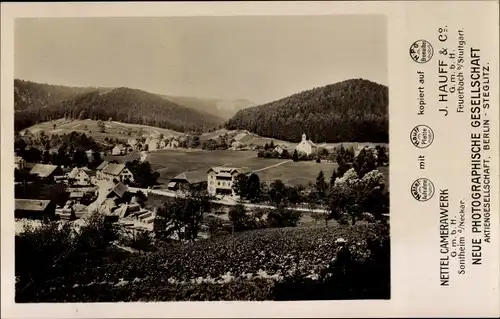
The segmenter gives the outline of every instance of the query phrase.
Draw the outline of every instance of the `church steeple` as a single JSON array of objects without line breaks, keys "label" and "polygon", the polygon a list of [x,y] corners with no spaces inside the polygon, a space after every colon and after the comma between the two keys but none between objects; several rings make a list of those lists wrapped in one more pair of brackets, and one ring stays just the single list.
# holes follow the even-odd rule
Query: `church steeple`
[{"label": "church steeple", "polygon": [[304,132],[302,135],[302,141],[306,141],[307,139],[306,135]]}]

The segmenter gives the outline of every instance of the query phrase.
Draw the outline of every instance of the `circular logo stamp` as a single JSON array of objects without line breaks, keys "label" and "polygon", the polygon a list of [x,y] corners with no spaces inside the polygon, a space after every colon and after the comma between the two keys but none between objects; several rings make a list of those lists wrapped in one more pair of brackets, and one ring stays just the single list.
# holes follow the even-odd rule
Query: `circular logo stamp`
[{"label": "circular logo stamp", "polygon": [[413,182],[411,186],[411,193],[414,198],[419,201],[423,202],[427,201],[432,198],[435,192],[435,188],[433,184],[429,179],[425,178],[419,178]]},{"label": "circular logo stamp", "polygon": [[410,139],[414,146],[418,148],[426,148],[430,146],[434,140],[434,133],[432,129],[428,126],[426,125],[417,125],[411,130],[410,135]]},{"label": "circular logo stamp", "polygon": [[409,50],[410,56],[415,62],[420,63],[427,63],[432,57],[434,53],[434,50],[432,46],[428,41],[424,40],[416,40],[411,46]]}]

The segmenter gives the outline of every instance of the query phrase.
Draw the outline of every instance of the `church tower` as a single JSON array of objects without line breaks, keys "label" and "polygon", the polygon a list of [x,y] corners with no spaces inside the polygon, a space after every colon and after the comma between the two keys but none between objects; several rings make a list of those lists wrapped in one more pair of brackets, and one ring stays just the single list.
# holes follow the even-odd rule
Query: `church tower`
[{"label": "church tower", "polygon": [[307,139],[306,135],[304,132],[302,135],[302,141],[306,141]]}]

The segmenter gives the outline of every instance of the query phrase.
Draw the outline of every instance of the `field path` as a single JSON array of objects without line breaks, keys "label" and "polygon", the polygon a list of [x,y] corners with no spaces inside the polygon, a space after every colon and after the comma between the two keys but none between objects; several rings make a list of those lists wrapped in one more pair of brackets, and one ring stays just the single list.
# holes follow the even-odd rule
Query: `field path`
[{"label": "field path", "polygon": [[293,160],[288,160],[272,165],[259,169],[251,171],[254,173],[266,170],[272,168],[279,166],[292,161]]}]

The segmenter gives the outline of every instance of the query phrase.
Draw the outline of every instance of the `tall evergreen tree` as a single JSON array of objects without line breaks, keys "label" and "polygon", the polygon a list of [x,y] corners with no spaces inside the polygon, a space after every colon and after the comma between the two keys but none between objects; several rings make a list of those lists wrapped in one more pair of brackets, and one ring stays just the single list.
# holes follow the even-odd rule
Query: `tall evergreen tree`
[{"label": "tall evergreen tree", "polygon": [[317,198],[321,201],[323,201],[326,197],[327,193],[328,185],[325,180],[324,174],[322,170],[321,170],[318,175],[316,179],[315,189],[317,196]]}]

